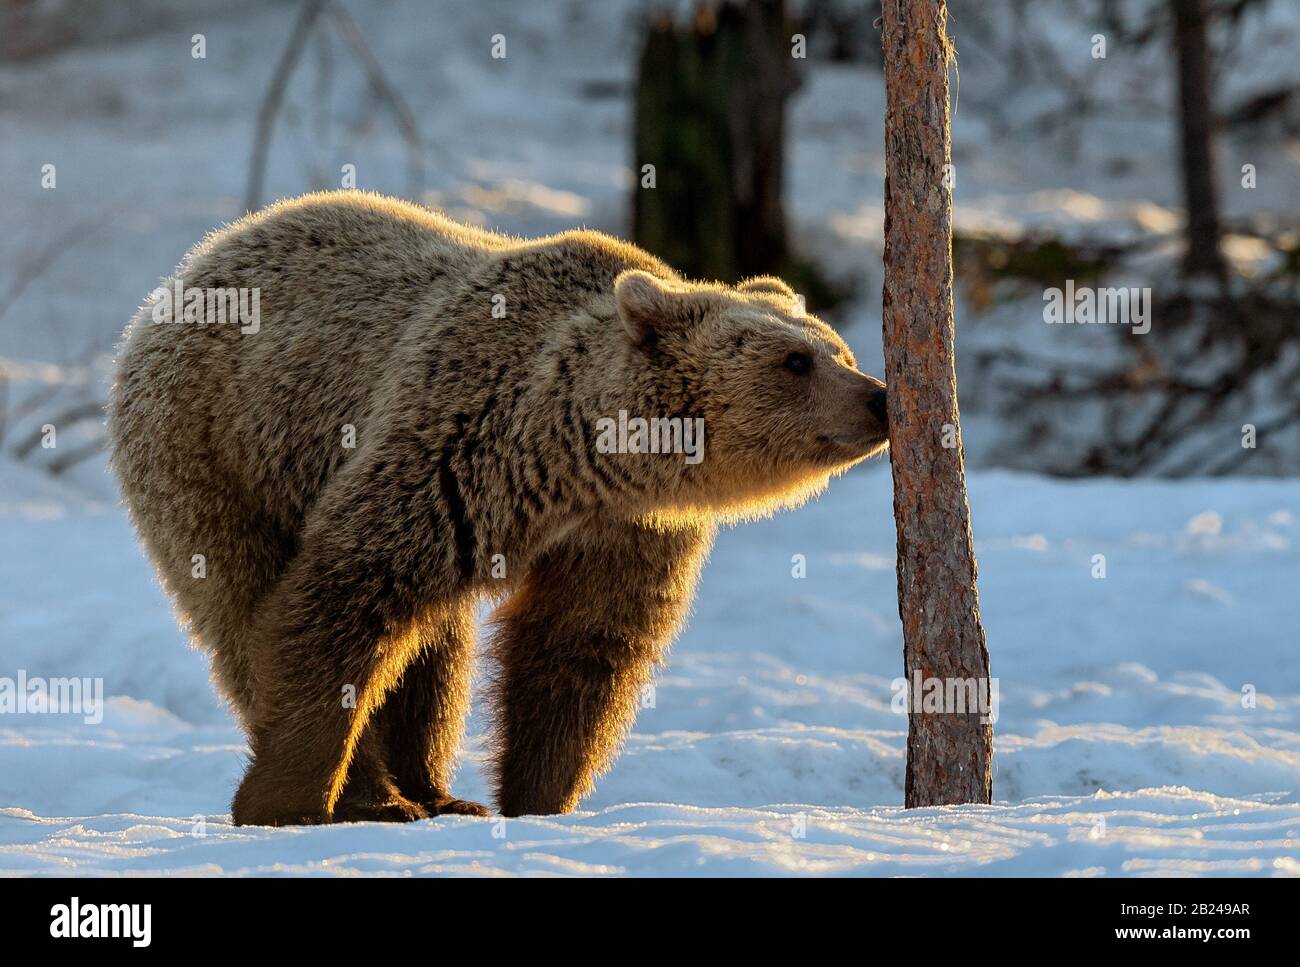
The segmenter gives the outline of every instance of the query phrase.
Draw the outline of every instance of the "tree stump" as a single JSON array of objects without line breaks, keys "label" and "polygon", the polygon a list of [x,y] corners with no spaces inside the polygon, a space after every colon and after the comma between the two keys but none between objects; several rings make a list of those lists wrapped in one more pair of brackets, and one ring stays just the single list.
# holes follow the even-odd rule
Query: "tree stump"
[{"label": "tree stump", "polygon": [[1216,123],[1212,103],[1211,83],[1212,71],[1208,27],[1209,16],[1206,0],[1170,0],[1174,22],[1173,45],[1177,63],[1182,182],[1187,216],[1184,273],[1188,275],[1206,275],[1221,280],[1226,279],[1227,269],[1222,255],[1218,197],[1216,149]]},{"label": "tree stump", "polygon": [[[633,240],[690,277],[735,282],[747,276],[784,271],[788,260],[786,223],[782,197],[786,99],[796,89],[784,0],[753,0],[728,3],[698,5],[692,24],[679,30],[668,13],[650,17],[639,65],[635,105],[634,157],[638,184],[634,191]],[[654,187],[644,187],[642,165],[654,165]]]}]

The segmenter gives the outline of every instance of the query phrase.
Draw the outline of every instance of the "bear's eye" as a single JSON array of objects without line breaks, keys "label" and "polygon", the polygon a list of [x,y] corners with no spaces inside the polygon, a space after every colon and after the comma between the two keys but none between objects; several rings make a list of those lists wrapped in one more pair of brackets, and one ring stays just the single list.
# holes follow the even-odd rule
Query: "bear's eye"
[{"label": "bear's eye", "polygon": [[784,360],[783,367],[796,375],[805,375],[810,372],[813,364],[812,358],[809,354],[802,352],[792,352]]}]

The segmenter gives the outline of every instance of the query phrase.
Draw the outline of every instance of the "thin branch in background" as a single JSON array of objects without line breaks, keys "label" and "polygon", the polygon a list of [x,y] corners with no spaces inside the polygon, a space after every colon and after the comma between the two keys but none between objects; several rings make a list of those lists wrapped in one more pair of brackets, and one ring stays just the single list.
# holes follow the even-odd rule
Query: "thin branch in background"
[{"label": "thin branch in background", "polygon": [[[35,411],[55,397],[69,385],[70,381],[65,380],[61,382],[53,382],[35,391],[26,398],[16,402],[11,411],[12,418],[16,421]],[[65,370],[74,372],[87,369],[91,366],[95,358],[104,348],[102,337],[92,339],[83,351],[82,355],[72,363],[63,367]],[[8,375],[7,370],[6,361],[0,357],[0,373]]]},{"label": "thin branch in background", "polygon": [[316,88],[314,93],[315,115],[313,124],[316,142],[319,147],[319,157],[331,158],[334,142],[334,121],[332,108],[335,74],[335,42],[330,32],[323,30],[316,33]]},{"label": "thin branch in background", "polygon": [[[120,210],[120,204],[116,202],[98,213],[76,220],[45,245],[17,264],[17,270],[0,299],[0,320],[7,314],[31,285],[45,275],[58,259],[75,247]],[[0,359],[0,382],[5,390],[0,399],[0,443],[10,427],[24,416],[55,397],[65,387],[61,384],[38,389],[25,399],[16,399],[10,407],[10,388],[16,384],[9,374],[10,367],[4,359]],[[95,339],[79,365],[89,366],[102,347]],[[67,356],[66,347],[61,354]]]},{"label": "thin branch in background", "polygon": [[360,26],[343,5],[335,3],[329,9],[330,17],[345,42],[356,57],[366,75],[374,95],[389,105],[408,150],[412,172],[413,186],[416,192],[424,186],[424,163],[427,147],[419,130],[415,114],[388,79],[365,38]]},{"label": "thin branch in background", "polygon": [[285,129],[295,157],[300,165],[305,169],[309,185],[312,190],[327,190],[331,184],[331,179],[327,178],[324,166],[320,162],[320,154],[309,133],[304,130],[306,124],[298,124],[299,116],[292,104],[285,107]]},{"label": "thin branch in background", "polygon": [[46,465],[47,472],[54,476],[59,476],[75,465],[95,456],[104,449],[105,440],[102,436],[82,444],[82,445],[63,452]]},{"label": "thin branch in background", "polygon": [[74,221],[48,243],[34,252],[20,263],[12,281],[0,299],[0,320],[7,313],[31,284],[44,275],[55,262],[89,234],[91,230],[108,221],[111,216],[117,213],[117,206],[113,206],[96,214]]},{"label": "thin branch in background", "polygon": [[[1034,355],[1011,349],[980,353],[976,361],[983,371],[982,384],[1004,398],[1004,414],[1030,429],[1021,439],[1000,443],[993,461],[1024,466],[1024,453],[1042,454],[1044,441],[1073,439],[1061,421],[1078,420],[1078,405],[1090,400],[1113,404],[1103,437],[1076,441],[1069,454],[1047,470],[1075,477],[1103,473],[1124,476],[1154,475],[1176,478],[1198,475],[1223,476],[1246,466],[1261,470],[1268,457],[1256,449],[1225,447],[1224,428],[1244,410],[1254,412],[1252,385],[1300,387],[1300,368],[1294,357],[1296,304],[1293,297],[1277,294],[1269,280],[1261,280],[1255,288],[1228,298],[1200,299],[1178,294],[1156,304],[1154,328],[1194,326],[1195,343],[1150,350],[1162,365],[1151,370],[1141,360],[1100,370],[1095,365]],[[1283,401],[1286,409],[1262,422],[1251,420],[1258,436],[1294,428],[1300,420],[1300,400],[1293,393]],[[1189,380],[1177,374],[1203,368],[1217,357],[1213,373]],[[1132,351],[1142,351],[1135,341],[1123,343]]]},{"label": "thin branch in background", "polygon": [[[104,409],[104,402],[97,400],[75,404],[50,418],[45,423],[58,427],[66,428],[89,419],[102,417]],[[14,457],[21,460],[38,447],[44,435],[43,425],[35,428],[15,445],[12,451]],[[102,445],[102,441],[96,441],[98,445]]]},{"label": "thin branch in background", "polygon": [[288,41],[275,68],[270,85],[259,109],[244,208],[252,212],[261,206],[271,134],[286,92],[287,86],[317,19],[329,4],[330,0],[304,0]]},{"label": "thin branch in background", "polygon": [[277,117],[282,108],[290,79],[299,62],[317,20],[325,12],[364,73],[372,95],[389,109],[407,149],[411,178],[411,194],[418,194],[424,187],[426,158],[431,148],[422,137],[415,113],[388,78],[357,21],[343,5],[332,0],[305,0],[277,65],[269,87],[259,109],[244,209],[252,212],[262,204],[271,138]]},{"label": "thin branch in background", "polygon": [[[1238,447],[1229,451],[1232,456],[1206,471],[1204,468],[1208,465],[1208,454],[1205,462],[1192,464],[1185,475],[1190,475],[1197,472],[1207,473],[1211,476],[1226,476],[1234,473],[1257,452],[1257,448]],[[1300,421],[1300,404],[1273,420],[1256,425],[1256,444],[1272,432],[1295,428]]]}]

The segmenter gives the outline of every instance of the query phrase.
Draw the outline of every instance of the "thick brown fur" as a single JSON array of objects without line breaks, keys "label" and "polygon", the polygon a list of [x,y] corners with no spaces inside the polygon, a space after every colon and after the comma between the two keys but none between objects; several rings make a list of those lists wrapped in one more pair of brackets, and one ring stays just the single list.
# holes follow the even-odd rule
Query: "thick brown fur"
[{"label": "thick brown fur", "polygon": [[[858,373],[850,351],[829,327],[801,311],[784,283],[763,277],[736,288],[688,282],[636,247],[588,230],[527,241],[479,231],[417,206],[362,192],[315,194],[271,206],[209,236],[186,257],[174,277],[189,288],[259,288],[260,324],[255,333],[230,323],[156,323],[151,299],[127,327],[110,404],[114,467],[142,541],[195,641],[211,655],[215,682],[248,733],[253,759],[231,806],[235,823],[271,825],[487,812],[450,796],[451,775],[469,704],[477,602],[503,601],[493,619],[494,777],[498,808],[506,815],[571,811],[618,750],[644,688],[684,618],[717,522],[759,516],[806,499],[834,474],[884,446],[880,383]],[[598,453],[596,423],[622,411],[641,417],[704,418],[704,459],[689,464],[681,454]]]}]

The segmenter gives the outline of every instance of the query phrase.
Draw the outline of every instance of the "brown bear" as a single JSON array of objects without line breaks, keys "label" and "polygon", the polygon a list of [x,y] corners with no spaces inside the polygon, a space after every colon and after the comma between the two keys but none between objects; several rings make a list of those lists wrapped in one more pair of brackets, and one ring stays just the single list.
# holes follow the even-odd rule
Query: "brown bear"
[{"label": "brown bear", "polygon": [[686,614],[717,523],[759,516],[803,501],[843,470],[886,446],[884,384],[858,371],[851,351],[830,327],[805,312],[786,284],[766,276],[733,287],[689,282],[643,250],[591,230],[526,240],[480,231],[413,204],[361,192],[338,192],[283,201],[214,233],[194,248],[126,328],[109,407],[113,460],[131,517],[186,627],[211,657],[214,680],[247,732],[253,757],[232,804],[234,823],[275,825],[370,819],[407,820],[448,813],[487,815],[483,806],[451,798],[450,781],[469,703],[477,604],[493,600],[492,767],[497,808],[507,816],[571,811],[617,752],[647,683]]}]

